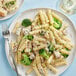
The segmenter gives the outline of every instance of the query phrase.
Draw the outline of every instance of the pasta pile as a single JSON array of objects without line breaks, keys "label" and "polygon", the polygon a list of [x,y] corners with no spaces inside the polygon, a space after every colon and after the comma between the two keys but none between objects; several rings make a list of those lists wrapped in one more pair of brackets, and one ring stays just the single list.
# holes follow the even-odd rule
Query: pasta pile
[{"label": "pasta pile", "polygon": [[18,7],[18,1],[16,0],[0,0],[0,17],[4,17],[8,15],[7,14],[17,9]]},{"label": "pasta pile", "polygon": [[17,40],[16,42],[12,41],[11,40],[11,45],[15,55],[15,59],[18,64],[23,64],[25,66],[31,66],[31,68],[25,73],[29,74],[34,70],[37,75],[38,76],[48,76],[48,69],[50,69],[53,73],[57,73],[58,71],[56,67],[62,66],[67,64],[66,58],[69,56],[70,52],[70,51],[73,47],[73,44],[72,44],[70,39],[67,36],[65,32],[65,31],[68,26],[65,24],[66,25],[61,25],[63,24],[63,20],[56,14],[50,10],[40,10],[35,17],[34,20],[26,19],[25,19],[21,22],[17,22],[13,30],[13,34],[14,32],[18,37],[17,36]]}]

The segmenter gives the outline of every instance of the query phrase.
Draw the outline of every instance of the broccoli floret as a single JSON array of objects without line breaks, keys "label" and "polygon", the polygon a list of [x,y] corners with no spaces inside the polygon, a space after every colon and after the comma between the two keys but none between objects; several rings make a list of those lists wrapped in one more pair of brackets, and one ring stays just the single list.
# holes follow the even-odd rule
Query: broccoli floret
[{"label": "broccoli floret", "polygon": [[20,53],[24,53],[25,51],[24,50]]},{"label": "broccoli floret", "polygon": [[21,55],[23,56],[23,59],[21,61],[22,64],[26,65],[30,65],[32,63],[32,59],[31,61],[30,58],[25,54]]},{"label": "broccoli floret", "polygon": [[48,46],[49,52],[53,53],[53,52],[55,49],[53,45],[51,44]]},{"label": "broccoli floret", "polygon": [[62,25],[62,24],[58,19],[54,18],[53,17],[55,24],[54,22],[54,26],[56,29],[60,29]]},{"label": "broccoli floret", "polygon": [[40,49],[39,52],[40,56],[41,55],[46,59],[50,58],[49,57],[49,55],[47,54],[45,49]]},{"label": "broccoli floret", "polygon": [[22,22],[22,26],[23,26],[27,27],[31,25],[33,23],[28,19],[24,19]]},{"label": "broccoli floret", "polygon": [[65,57],[63,58],[66,58],[70,55],[65,54],[61,54]]},{"label": "broccoli floret", "polygon": [[29,40],[33,40],[34,36],[33,38],[33,35],[25,35],[24,38]]},{"label": "broccoli floret", "polygon": [[66,51],[70,51],[68,50],[70,49],[66,48],[65,47]]}]

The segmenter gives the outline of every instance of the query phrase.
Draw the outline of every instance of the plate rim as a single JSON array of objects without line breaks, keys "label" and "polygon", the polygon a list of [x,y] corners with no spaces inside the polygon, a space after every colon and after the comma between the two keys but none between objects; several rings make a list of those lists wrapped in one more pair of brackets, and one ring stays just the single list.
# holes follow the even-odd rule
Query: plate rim
[{"label": "plate rim", "polygon": [[[75,27],[71,19],[66,16],[66,15],[59,11],[55,9],[49,8],[31,8],[33,9],[29,9],[24,11],[14,19],[12,23],[10,24],[9,31],[12,26],[10,25],[13,25],[16,19],[20,17],[20,16],[26,12],[28,12],[34,10],[41,10],[42,9],[47,10],[47,9],[55,11],[59,13],[65,17],[66,17],[67,20],[68,18],[69,23],[70,21],[74,30],[74,32],[76,32]],[[75,50],[73,53],[73,56],[71,62],[70,61],[69,65],[66,66],[66,67],[59,75],[63,74],[71,65],[75,57],[75,52],[74,54]],[[5,48],[7,58],[10,65],[15,72],[15,70],[13,66],[12,66],[11,62],[8,58],[6,49]],[[75,36],[76,38],[76,33]],[[6,48],[6,43],[5,46]],[[76,46],[76,44],[74,45]],[[76,49],[76,47],[74,48]],[[76,40],[75,39],[75,41],[76,41]],[[5,40],[5,42],[6,42],[6,41]]]}]

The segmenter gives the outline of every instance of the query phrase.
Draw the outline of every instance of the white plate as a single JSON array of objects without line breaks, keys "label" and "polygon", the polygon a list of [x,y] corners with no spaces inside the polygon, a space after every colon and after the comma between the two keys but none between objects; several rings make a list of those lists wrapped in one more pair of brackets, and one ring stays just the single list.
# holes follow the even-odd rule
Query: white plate
[{"label": "white plate", "polygon": [[0,20],[4,20],[9,18],[16,14],[16,13],[20,8],[22,5],[24,1],[25,0],[18,0],[18,3],[19,7],[15,10],[7,14],[8,15],[4,17],[0,17]]},{"label": "white plate", "polygon": [[[71,19],[70,21],[66,16],[59,12],[55,10],[51,9],[53,12],[54,12],[63,19],[63,21],[68,23],[69,25],[68,29],[67,30],[68,37],[70,37],[74,45],[76,46],[76,34],[74,26],[72,22],[71,23]],[[38,9],[33,9],[25,11],[22,13],[21,14],[21,15],[16,18],[10,26],[9,31],[10,29],[10,33],[11,32],[16,22],[16,21],[20,21],[24,19],[25,18],[29,18],[33,19],[37,13],[39,9],[40,10],[46,10],[49,8],[36,8]],[[50,70],[49,74],[52,76],[57,76],[64,72],[72,63],[74,58],[75,54],[76,47],[74,47],[71,51],[71,53],[69,57],[67,59],[68,64],[64,66],[62,66],[56,69],[60,70],[59,71],[57,75],[53,74]],[[7,58],[11,67],[14,69],[13,65],[12,64],[11,56],[9,54],[9,48],[7,42],[5,42],[6,52]],[[37,76],[33,73],[30,75],[28,76]]]}]

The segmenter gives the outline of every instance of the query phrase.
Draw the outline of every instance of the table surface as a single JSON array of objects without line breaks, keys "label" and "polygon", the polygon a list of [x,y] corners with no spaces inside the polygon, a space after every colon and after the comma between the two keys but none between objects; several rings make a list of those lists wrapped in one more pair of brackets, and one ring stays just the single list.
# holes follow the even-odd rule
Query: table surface
[{"label": "table surface", "polygon": [[[58,10],[59,10],[57,5],[59,1],[60,0],[25,0],[23,5],[19,11],[18,11],[16,15],[15,15],[11,18],[7,20],[1,21],[0,22],[0,76],[16,76],[16,74],[10,66],[6,57],[5,50],[5,44],[3,43],[5,43],[4,39],[1,34],[1,25],[5,23],[9,24],[7,25],[10,26],[10,25],[15,18],[22,12],[25,10],[33,8],[43,8],[47,7],[48,8],[52,8]],[[76,76],[76,61],[74,58],[74,60],[70,67],[62,74],[59,76]],[[72,21],[74,24],[75,26],[76,18],[76,14],[74,15],[68,16]]]}]

